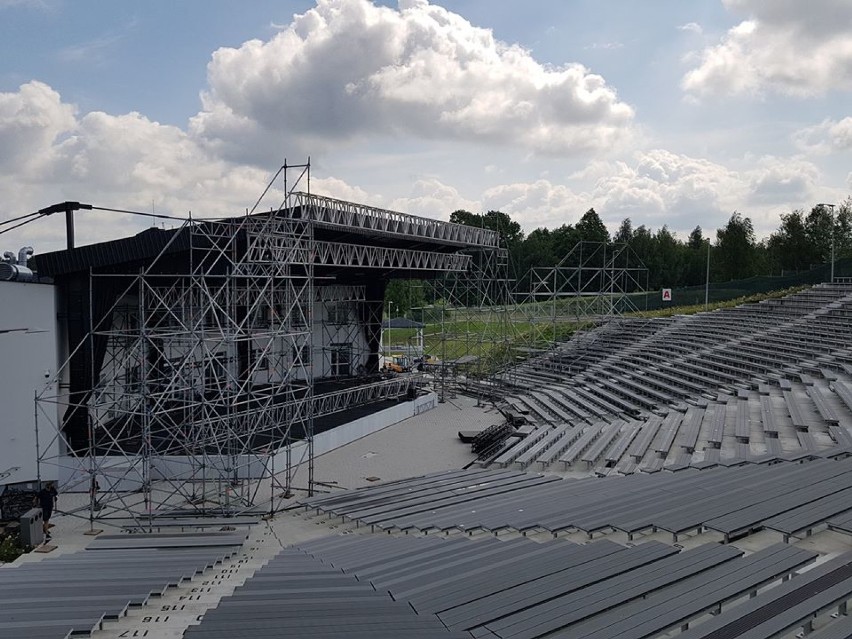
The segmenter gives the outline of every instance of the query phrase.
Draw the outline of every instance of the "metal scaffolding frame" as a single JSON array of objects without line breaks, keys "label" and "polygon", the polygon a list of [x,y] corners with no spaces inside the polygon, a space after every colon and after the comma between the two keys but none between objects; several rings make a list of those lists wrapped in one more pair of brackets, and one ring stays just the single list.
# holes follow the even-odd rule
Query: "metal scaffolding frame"
[{"label": "metal scaffolding frame", "polygon": [[[149,520],[169,509],[189,509],[201,514],[257,511],[261,502],[273,504],[275,496],[289,493],[297,466],[307,465],[308,493],[313,491],[313,421],[315,409],[312,368],[307,359],[313,348],[311,331],[315,295],[312,225],[284,208],[275,213],[217,221],[186,221],[161,252],[134,275],[90,272],[90,293],[110,277],[123,290],[106,313],[92,320],[87,337],[77,348],[86,349],[93,359],[99,342],[104,353],[96,383],[81,399],[68,394],[36,397],[36,424],[48,424],[63,443],[61,457],[40,459],[40,463],[64,465],[73,488],[89,487],[89,518]],[[72,411],[86,411],[89,431],[85,448],[68,439],[62,422]],[[168,260],[171,249],[184,242],[190,264],[177,267]],[[285,468],[275,470],[275,454],[284,446],[291,454],[300,441],[296,457],[288,453]],[[68,376],[74,352],[56,374],[60,380]],[[266,498],[258,497],[269,482]]]},{"label": "metal scaffolding frame", "polygon": [[[89,269],[89,330],[55,375],[59,392],[35,396],[36,426],[61,441],[59,456],[39,453],[39,465],[61,466],[69,490],[90,493],[89,504],[75,514],[103,522],[129,521],[151,527],[155,518],[164,514],[227,515],[249,512],[275,512],[296,488],[312,493],[315,487],[313,439],[315,419],[360,405],[411,396],[424,380],[419,374],[383,379],[363,364],[379,357],[366,327],[381,325],[383,301],[364,273],[364,269],[404,270],[469,287],[469,273],[493,268],[491,254],[499,252],[495,233],[287,190],[287,170],[300,170],[296,185],[309,180],[310,164],[284,167],[286,200],[274,211],[225,220],[188,220],[171,234],[159,253],[135,272],[103,272]],[[83,354],[92,373],[92,386],[82,393],[67,390],[73,364]],[[70,416],[84,414],[88,431],[84,442],[72,441],[66,429]],[[92,293],[105,283],[117,292],[109,308],[96,314]],[[353,284],[315,271],[358,273]],[[480,306],[493,312],[493,285],[488,285]],[[376,246],[371,237],[392,243],[405,237],[412,247]],[[306,486],[295,486],[296,474],[304,469]],[[328,383],[328,393],[317,392],[318,382]],[[346,384],[333,383],[338,375]]]},{"label": "metal scaffolding frame", "polygon": [[648,285],[649,271],[628,244],[580,241],[554,267],[532,267],[520,282],[515,298],[529,327],[527,345],[532,348],[551,348],[562,341],[566,326],[569,334],[579,327],[599,324],[617,317],[640,311],[635,300],[644,301]]},{"label": "metal scaffolding frame", "polygon": [[512,289],[513,282],[510,278],[508,250],[500,247],[498,232],[477,229],[491,235],[489,242],[468,250],[469,260],[465,271],[449,272],[443,277],[426,283],[425,299],[435,302],[426,308],[416,309],[426,327],[424,338],[424,358],[435,363],[426,366],[439,396],[440,403],[453,398],[456,392],[474,393],[479,383],[512,364],[513,352],[512,347],[518,327],[514,320]]}]

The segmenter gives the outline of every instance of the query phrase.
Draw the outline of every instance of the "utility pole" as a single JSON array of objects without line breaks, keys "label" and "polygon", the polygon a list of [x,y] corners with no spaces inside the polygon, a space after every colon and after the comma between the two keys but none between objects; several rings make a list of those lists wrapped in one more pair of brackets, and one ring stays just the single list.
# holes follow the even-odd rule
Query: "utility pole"
[{"label": "utility pole", "polygon": [[830,250],[831,252],[830,259],[831,263],[830,268],[830,282],[833,283],[835,279],[835,224],[834,211],[835,205],[833,204],[821,203],[816,206],[829,209],[831,218],[831,246]]},{"label": "utility pole", "polygon": [[705,312],[709,307],[709,290],[710,268],[710,264],[711,242],[709,236],[707,239],[707,249],[706,270],[705,293]]}]

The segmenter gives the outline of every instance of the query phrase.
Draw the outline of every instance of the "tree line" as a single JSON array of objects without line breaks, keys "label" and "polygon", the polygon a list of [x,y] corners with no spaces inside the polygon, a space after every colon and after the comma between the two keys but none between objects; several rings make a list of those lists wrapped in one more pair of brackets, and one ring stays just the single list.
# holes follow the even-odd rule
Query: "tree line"
[{"label": "tree line", "polygon": [[785,272],[807,270],[812,266],[830,261],[832,240],[836,259],[852,256],[852,198],[848,198],[834,209],[825,205],[815,205],[809,211],[795,210],[781,215],[779,226],[769,237],[757,240],[751,218],[735,211],[712,239],[700,226],[696,226],[685,239],[678,238],[666,225],[656,231],[644,225],[634,227],[629,218],[623,220],[616,232],[611,236],[595,210],[590,208],[576,224],[564,224],[555,229],[538,228],[525,235],[519,223],[501,211],[490,211],[480,214],[458,209],[451,214],[449,221],[498,231],[508,252],[515,278],[522,278],[532,267],[553,267],[581,241],[628,245],[648,270],[648,289],[701,285],[705,282],[708,251],[710,255],[710,278],[714,283],[742,279],[754,276],[779,275]]}]

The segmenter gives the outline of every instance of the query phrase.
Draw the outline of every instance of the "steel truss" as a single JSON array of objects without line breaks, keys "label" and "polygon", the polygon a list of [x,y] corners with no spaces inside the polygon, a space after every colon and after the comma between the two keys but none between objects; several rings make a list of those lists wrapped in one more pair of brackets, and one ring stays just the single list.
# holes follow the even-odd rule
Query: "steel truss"
[{"label": "steel truss", "polygon": [[560,342],[565,334],[565,326],[571,333],[578,327],[597,324],[627,314],[639,311],[635,300],[644,300],[648,282],[648,270],[628,244],[581,241],[553,267],[533,267],[521,281],[516,296],[521,314],[529,325],[528,346],[535,348],[549,348]]},{"label": "steel truss", "polygon": [[349,231],[379,235],[436,240],[443,244],[468,247],[473,246],[496,249],[499,247],[499,235],[490,230],[445,222],[367,206],[302,192],[293,195],[293,205],[300,207],[303,215],[318,227],[345,228]]},{"label": "steel truss", "polygon": [[[387,233],[439,235],[431,221],[292,192],[279,210],[222,221],[186,221],[159,254],[134,273],[89,273],[89,310],[95,309],[91,291],[116,289],[114,303],[96,318],[89,314],[88,334],[56,373],[58,394],[36,396],[36,428],[52,432],[61,452],[57,457],[39,453],[39,464],[55,466],[66,491],[90,493],[89,505],[75,514],[104,522],[128,521],[147,526],[160,514],[183,513],[197,515],[276,511],[296,487],[314,492],[313,444],[315,419],[359,405],[408,395],[422,382],[418,375],[378,381],[363,368],[369,356],[377,357],[364,327],[381,325],[382,300],[369,300],[366,286],[340,285],[315,275],[316,267],[399,267],[441,271],[466,269],[471,256],[317,241],[314,230],[344,223],[357,214],[362,229],[371,224]],[[94,383],[83,393],[67,393],[67,383],[84,353]],[[69,416],[84,413],[89,430],[83,442],[68,435]],[[316,383],[320,377],[346,378],[345,387],[318,394]],[[466,238],[464,228],[451,225],[450,236]],[[294,486],[296,472],[305,477],[306,486]]]},{"label": "steel truss", "polygon": [[425,297],[437,303],[421,310],[422,320],[426,326],[424,337],[424,354],[430,363],[426,367],[439,394],[439,401],[445,401],[457,392],[467,392],[480,381],[511,364],[512,352],[511,346],[518,328],[513,322],[512,282],[509,277],[508,250],[499,247],[499,233],[477,229],[491,236],[480,246],[466,249],[470,257],[465,272],[451,272],[440,278],[426,283]]}]

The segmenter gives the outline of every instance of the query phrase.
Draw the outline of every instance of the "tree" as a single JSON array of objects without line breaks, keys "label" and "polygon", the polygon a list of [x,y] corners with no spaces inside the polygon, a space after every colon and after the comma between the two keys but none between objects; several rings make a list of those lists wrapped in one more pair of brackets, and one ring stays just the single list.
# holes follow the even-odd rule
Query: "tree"
[{"label": "tree", "polygon": [[852,198],[848,198],[836,209],[835,224],[835,250],[836,258],[847,257],[852,256]]},{"label": "tree", "polygon": [[654,277],[650,283],[651,288],[674,287],[681,283],[685,267],[685,261],[681,243],[677,239],[668,229],[665,224],[653,237],[654,250],[653,255],[653,267],[649,266]]},{"label": "tree", "polygon": [[571,224],[563,224],[552,232],[552,242],[553,252],[555,260],[554,264],[559,262],[563,258],[571,251],[580,239],[579,233]]},{"label": "tree", "polygon": [[750,218],[742,216],[735,211],[724,228],[717,230],[717,235],[714,265],[714,271],[717,275],[718,280],[723,281],[746,278],[754,275],[754,269],[756,261],[756,249],[754,229]]},{"label": "tree", "polygon": [[613,238],[613,243],[625,244],[629,244],[632,238],[633,232],[632,223],[630,218],[625,218],[621,223],[618,230]]},{"label": "tree", "polygon": [[512,219],[508,214],[498,211],[489,211],[484,214],[476,214],[461,209],[453,212],[450,217],[450,222],[460,224],[497,231],[500,235],[503,246],[511,250],[523,241],[523,234],[520,224]]},{"label": "tree", "polygon": [[690,234],[688,238],[684,253],[685,255],[685,264],[681,284],[685,286],[693,286],[701,284],[705,282],[706,278],[707,254],[711,249],[710,239],[703,236],[703,232],[700,226],[696,226]]},{"label": "tree", "polygon": [[518,245],[512,260],[516,270],[516,276],[522,277],[533,267],[551,267],[557,262],[554,252],[554,240],[553,233],[546,228],[538,228],[528,234],[525,240]]},{"label": "tree", "polygon": [[767,249],[772,270],[806,270],[816,259],[816,249],[810,237],[806,227],[803,210],[795,210],[789,213],[781,215],[781,223],[777,231],[771,235],[767,243]]},{"label": "tree", "polygon": [[832,240],[834,229],[832,213],[828,207],[821,205],[814,207],[804,220],[804,227],[805,233],[813,249],[812,259],[814,263],[826,263],[830,261]]},{"label": "tree", "polygon": [[702,249],[706,240],[703,236],[703,232],[700,226],[696,226],[690,234],[688,238],[687,245],[689,249],[698,250]]},{"label": "tree", "polygon": [[606,227],[594,209],[590,208],[582,217],[575,227],[580,240],[587,241],[608,243],[610,238]]},{"label": "tree", "polygon": [[392,304],[394,317],[412,317],[411,308],[420,308],[427,305],[427,301],[425,297],[425,288],[422,281],[411,279],[394,279],[389,281],[385,293],[386,311],[390,317]]}]

